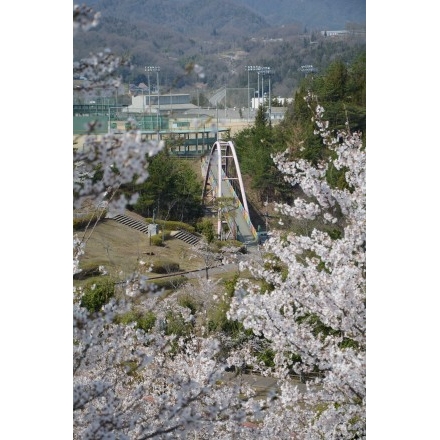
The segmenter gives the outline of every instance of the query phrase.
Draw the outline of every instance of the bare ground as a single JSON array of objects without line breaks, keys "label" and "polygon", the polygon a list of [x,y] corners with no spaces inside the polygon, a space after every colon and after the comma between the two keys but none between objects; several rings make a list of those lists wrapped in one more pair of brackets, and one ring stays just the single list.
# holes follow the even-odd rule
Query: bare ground
[{"label": "bare ground", "polygon": [[[123,276],[138,270],[146,270],[154,262],[160,260],[166,260],[179,263],[181,271],[198,269],[203,267],[203,261],[199,258],[193,257],[190,246],[181,240],[172,238],[166,240],[164,247],[150,245],[148,235],[110,219],[105,219],[98,224],[90,236],[82,231],[76,232],[81,239],[85,233],[86,240],[85,253],[82,257],[80,267],[84,268],[103,265],[111,275]],[[159,274],[149,273],[149,278],[153,278]]]},{"label": "bare ground", "polygon": [[[86,242],[85,253],[82,257],[80,267],[84,269],[101,266],[105,267],[109,274],[121,279],[135,271],[145,271],[150,279],[164,276],[147,271],[149,266],[159,260],[166,260],[180,264],[180,271],[190,271],[204,268],[204,261],[193,253],[190,245],[178,239],[171,238],[165,241],[165,246],[161,247],[150,245],[149,237],[145,234],[111,219],[103,219],[94,229],[92,235],[83,231],[75,231],[81,239],[85,237]],[[251,211],[251,217],[255,224],[263,225],[266,219],[261,216],[262,212],[268,210],[259,203],[255,190],[251,190],[251,179],[247,176],[243,176],[249,207]],[[192,169],[201,177],[200,160],[189,160],[188,162]],[[227,276],[224,269],[221,275],[212,269],[211,273],[215,278]],[[143,217],[130,212],[131,216],[143,221]]]}]

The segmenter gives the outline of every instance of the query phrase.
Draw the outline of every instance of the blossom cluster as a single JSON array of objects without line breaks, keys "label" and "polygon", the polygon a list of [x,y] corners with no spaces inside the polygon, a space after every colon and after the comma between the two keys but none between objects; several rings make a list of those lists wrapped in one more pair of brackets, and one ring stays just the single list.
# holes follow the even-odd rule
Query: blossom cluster
[{"label": "blossom cluster", "polygon": [[[245,327],[268,340],[272,349],[276,354],[274,371],[282,380],[280,398],[265,419],[263,431],[268,435],[282,437],[288,431],[296,438],[306,439],[319,438],[365,438],[366,372],[366,261],[365,257],[366,221],[365,151],[360,133],[341,132],[332,139],[327,122],[322,120],[323,108],[318,106],[314,109],[317,131],[322,137],[324,145],[337,154],[333,164],[337,169],[344,169],[348,189],[332,188],[326,181],[327,164],[322,163],[315,167],[305,161],[290,161],[286,153],[277,155],[273,160],[290,183],[300,185],[308,200],[295,199],[293,206],[277,205],[278,209],[285,214],[300,219],[321,216],[328,222],[339,225],[343,232],[341,238],[332,238],[327,231],[314,229],[307,235],[272,231],[271,237],[264,245],[272,260],[286,269],[285,273],[260,264],[248,266],[255,278],[266,281],[249,287],[250,281],[242,282],[232,303],[228,317],[243,322]],[[308,392],[299,394],[289,379],[292,373],[308,379]],[[284,423],[277,425],[274,413]],[[313,97],[309,96],[309,103],[313,102]],[[315,410],[322,407],[318,415]]]}]

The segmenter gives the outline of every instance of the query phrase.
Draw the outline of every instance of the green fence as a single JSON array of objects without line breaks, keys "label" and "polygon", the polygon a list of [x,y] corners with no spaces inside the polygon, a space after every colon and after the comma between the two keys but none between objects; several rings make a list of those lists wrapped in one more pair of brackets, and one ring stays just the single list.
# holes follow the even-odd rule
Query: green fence
[{"label": "green fence", "polygon": [[[136,117],[137,128],[142,130],[151,131],[158,131],[158,126],[160,130],[169,130],[169,121],[168,117],[159,116],[155,115],[146,115],[144,116]],[[126,123],[126,128],[130,124]]]},{"label": "green fence", "polygon": [[73,134],[84,134],[88,132],[91,125],[94,124],[94,133],[99,134],[103,134],[108,132],[108,117],[96,115],[92,116],[77,116],[73,117]]}]

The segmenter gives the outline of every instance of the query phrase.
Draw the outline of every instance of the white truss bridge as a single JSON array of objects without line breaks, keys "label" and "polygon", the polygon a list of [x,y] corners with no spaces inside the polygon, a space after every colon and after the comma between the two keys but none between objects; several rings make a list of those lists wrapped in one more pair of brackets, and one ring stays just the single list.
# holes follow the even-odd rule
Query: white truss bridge
[{"label": "white truss bridge", "polygon": [[233,238],[248,244],[256,243],[257,239],[257,232],[251,221],[244,187],[235,147],[232,141],[219,141],[214,142],[209,155],[202,163],[202,175],[204,179],[202,199],[205,207],[217,215],[217,233],[220,238],[227,239]]}]

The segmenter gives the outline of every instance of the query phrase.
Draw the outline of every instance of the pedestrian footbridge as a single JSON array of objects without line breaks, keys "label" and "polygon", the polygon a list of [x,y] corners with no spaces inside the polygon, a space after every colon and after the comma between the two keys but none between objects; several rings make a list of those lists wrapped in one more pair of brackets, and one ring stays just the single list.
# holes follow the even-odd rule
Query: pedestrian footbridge
[{"label": "pedestrian footbridge", "polygon": [[235,239],[248,244],[253,244],[257,242],[257,232],[251,222],[244,186],[234,144],[232,141],[216,141],[213,145],[209,154],[202,162],[202,174],[204,181],[202,198],[205,208],[217,216],[217,234],[220,239]]}]

